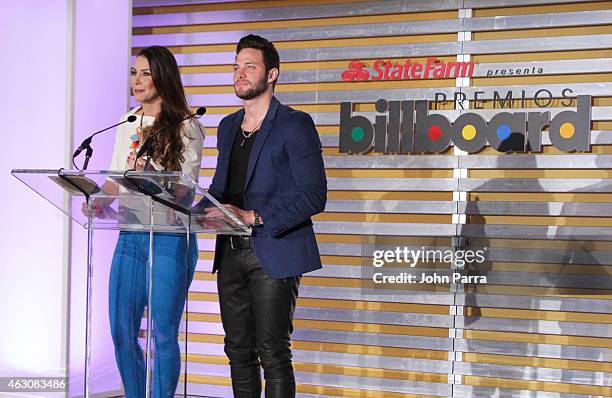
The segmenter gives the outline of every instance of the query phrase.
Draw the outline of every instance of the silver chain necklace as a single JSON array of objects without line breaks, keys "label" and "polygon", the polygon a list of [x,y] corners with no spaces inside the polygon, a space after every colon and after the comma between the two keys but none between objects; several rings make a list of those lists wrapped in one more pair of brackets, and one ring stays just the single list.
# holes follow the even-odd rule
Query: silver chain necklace
[{"label": "silver chain necklace", "polygon": [[240,145],[240,147],[244,147],[245,144],[247,139],[248,139],[256,133],[259,129],[262,123],[263,123],[263,118],[259,123],[255,128],[255,129],[249,132],[247,132],[243,129],[244,119],[242,124],[241,122],[241,133],[243,137],[243,139]]}]

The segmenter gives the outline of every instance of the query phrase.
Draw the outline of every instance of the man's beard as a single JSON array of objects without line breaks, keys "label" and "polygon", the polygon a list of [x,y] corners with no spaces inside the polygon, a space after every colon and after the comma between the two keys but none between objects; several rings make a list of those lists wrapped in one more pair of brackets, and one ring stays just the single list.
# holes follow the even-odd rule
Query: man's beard
[{"label": "man's beard", "polygon": [[243,100],[250,100],[255,98],[259,96],[267,90],[268,86],[267,82],[267,78],[265,75],[260,81],[256,83],[254,87],[251,87],[245,91],[239,94],[237,90],[235,89],[236,96]]}]

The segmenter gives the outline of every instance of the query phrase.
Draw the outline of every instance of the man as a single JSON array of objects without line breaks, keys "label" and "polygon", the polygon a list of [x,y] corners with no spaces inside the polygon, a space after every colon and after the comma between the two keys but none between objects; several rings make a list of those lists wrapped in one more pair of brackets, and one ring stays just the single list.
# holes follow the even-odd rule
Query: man
[{"label": "man", "polygon": [[[244,223],[253,227],[251,237],[217,236],[213,272],[218,271],[217,281],[222,320],[225,333],[225,351],[230,361],[234,397],[261,397],[260,363],[266,380],[265,396],[269,398],[289,398],[295,396],[295,382],[291,360],[290,335],[293,329],[292,321],[301,275],[322,267],[310,217],[324,211],[327,189],[320,142],[314,123],[309,115],[281,104],[272,94],[279,74],[279,55],[273,44],[262,37],[249,35],[240,40],[237,46],[234,67],[234,87],[236,95],[244,101],[244,108],[224,118],[219,124],[217,145],[219,152],[217,166],[209,191]],[[207,216],[223,217],[217,209],[206,208]]]}]

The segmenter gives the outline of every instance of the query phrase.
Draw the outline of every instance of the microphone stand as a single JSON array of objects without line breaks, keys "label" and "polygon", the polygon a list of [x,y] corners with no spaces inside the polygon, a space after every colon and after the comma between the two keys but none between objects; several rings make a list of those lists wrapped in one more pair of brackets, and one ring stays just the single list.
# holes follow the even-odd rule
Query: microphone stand
[{"label": "microphone stand", "polygon": [[[162,130],[154,132],[154,134],[147,138],[138,152],[134,161],[134,171],[135,169],[137,160],[146,154],[148,158],[145,165],[144,170],[148,170],[151,160],[153,152],[153,143],[157,138],[161,131]],[[196,112],[188,116],[181,120],[181,123],[189,119],[194,118],[198,118],[202,116],[206,113],[206,107],[199,107]]]},{"label": "microphone stand", "polygon": [[92,157],[93,151],[91,144],[93,137],[98,134],[106,131],[125,123],[129,122],[133,122],[136,120],[136,116],[130,115],[123,121],[106,128],[98,131],[92,134],[84,140],[78,148],[74,152],[72,157],[73,163],[76,168],[76,164],[74,164],[74,159],[84,150],[86,150],[86,155],[82,170],[87,170],[88,164],[91,157]]},{"label": "microphone stand", "polygon": [[84,163],[82,169],[83,171],[87,170],[88,164],[93,153],[93,151],[92,147],[88,144],[86,146],[86,153]]}]

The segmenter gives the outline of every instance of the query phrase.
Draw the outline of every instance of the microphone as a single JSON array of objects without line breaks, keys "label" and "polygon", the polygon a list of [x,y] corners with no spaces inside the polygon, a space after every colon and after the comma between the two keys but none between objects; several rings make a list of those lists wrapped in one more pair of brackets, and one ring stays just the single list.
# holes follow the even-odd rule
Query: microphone
[{"label": "microphone", "polygon": [[[136,159],[135,159],[134,163],[140,158],[148,152],[151,148],[160,131],[158,131],[150,137],[149,136],[137,153]],[[196,112],[188,116],[181,120],[181,124],[184,121],[194,117],[198,118],[204,115],[207,111],[206,107],[198,107]]]},{"label": "microphone", "polygon": [[125,123],[130,122],[130,123],[136,121],[137,117],[134,115],[129,115],[126,120],[118,123],[111,126],[98,131],[94,133],[85,139],[81,144],[74,152],[72,157],[75,158],[84,150],[88,148],[90,145],[93,137],[98,134],[106,131],[113,128]]}]

